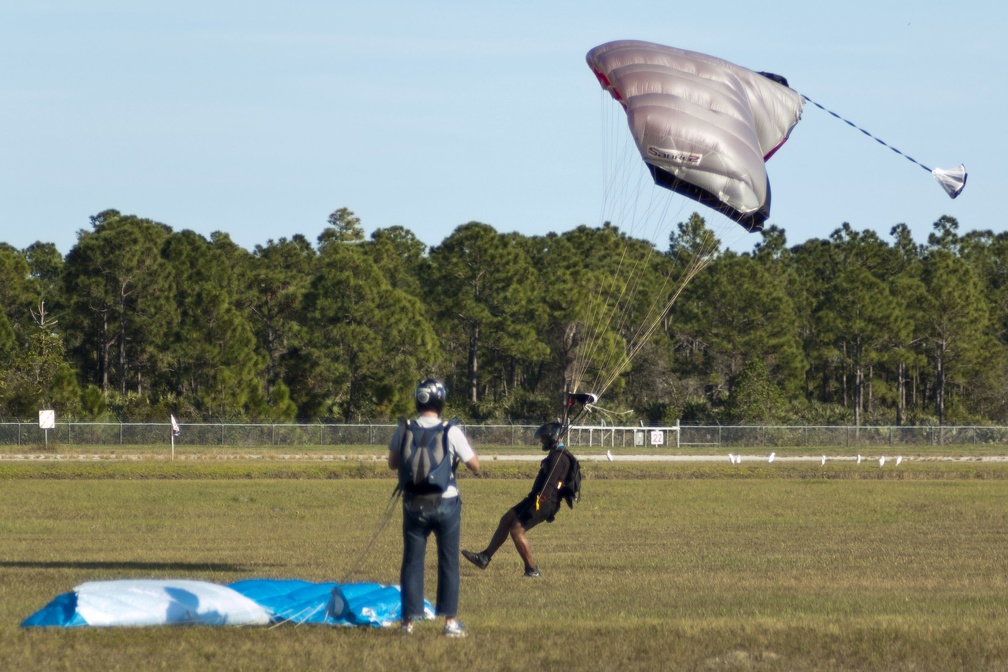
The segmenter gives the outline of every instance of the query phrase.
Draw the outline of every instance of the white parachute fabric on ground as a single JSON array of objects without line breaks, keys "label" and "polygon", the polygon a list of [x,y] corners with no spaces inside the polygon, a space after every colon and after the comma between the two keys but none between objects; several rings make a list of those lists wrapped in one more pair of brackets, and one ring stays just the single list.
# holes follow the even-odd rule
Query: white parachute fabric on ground
[{"label": "white parachute fabric on ground", "polygon": [[967,173],[964,165],[960,164],[956,169],[947,169],[935,168],[931,171],[935,178],[951,198],[955,199],[963,190],[967,180]]},{"label": "white parachute fabric on ground", "polygon": [[784,143],[801,116],[804,98],[787,86],[783,78],[752,71],[712,56],[641,41],[625,40],[606,43],[587,52],[587,61],[603,88],[624,107],[631,133],[641,155],[658,184],[722,212],[750,230],[761,230],[770,210],[770,190],[764,162]]},{"label": "white parachute fabric on ground", "polygon": [[230,588],[216,584],[190,580],[115,580],[83,583],[75,588],[75,622],[97,627],[120,626],[146,626],[170,624],[233,625],[265,625],[271,622],[270,613],[260,605]]},{"label": "white parachute fabric on ground", "polygon": [[[227,585],[191,580],[153,580],[141,579],[88,582],[76,587],[73,592],[60,595],[22,623],[22,627],[135,627],[165,625],[265,625],[281,623],[385,627],[401,620],[401,597],[399,587],[372,583],[339,584],[331,582],[316,583],[298,580],[250,579]],[[433,618],[432,604],[425,600],[425,610],[428,617]]]}]

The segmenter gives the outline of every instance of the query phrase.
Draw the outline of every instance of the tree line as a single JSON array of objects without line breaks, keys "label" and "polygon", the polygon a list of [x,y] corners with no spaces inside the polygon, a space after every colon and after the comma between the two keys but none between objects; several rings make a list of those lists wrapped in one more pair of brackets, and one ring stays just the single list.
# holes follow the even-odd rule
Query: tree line
[{"label": "tree line", "polygon": [[[697,245],[713,233],[698,213],[673,227],[664,250],[607,224],[536,236],[499,233],[486,223],[467,222],[430,250],[404,226],[377,229],[368,238],[352,210],[340,208],[314,243],[299,234],[245,250],[220,231],[209,237],[110,209],[97,214],[64,258],[52,243],[39,242],[21,251],[0,243],[0,418],[32,419],[42,407],[75,419],[163,420],[170,412],[188,421],[386,420],[412,412],[412,390],[419,379],[435,374],[447,381],[451,412],[469,420],[535,422],[558,415],[564,390],[569,392],[571,358],[587,337],[586,318],[600,302],[622,317],[618,322],[597,322],[592,336],[600,345],[590,368],[626,350],[652,299],[682,291],[598,404],[623,423],[1005,424],[1008,411],[1008,235],[982,231],[961,234],[956,219],[942,216],[924,244],[915,242],[904,224],[892,228],[890,241],[845,224],[826,237],[789,247],[783,230],[769,226],[748,254]],[[683,288],[668,285],[679,264],[700,253],[709,254],[709,264]],[[636,260],[633,283],[624,278],[627,256]]]}]

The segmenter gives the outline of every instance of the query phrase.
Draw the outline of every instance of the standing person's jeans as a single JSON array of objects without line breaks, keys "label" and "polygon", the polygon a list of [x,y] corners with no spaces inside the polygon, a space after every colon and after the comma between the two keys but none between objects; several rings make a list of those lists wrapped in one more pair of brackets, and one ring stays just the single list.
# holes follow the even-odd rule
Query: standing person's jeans
[{"label": "standing person's jeans", "polygon": [[423,599],[424,567],[427,540],[432,531],[436,538],[438,561],[436,613],[453,619],[457,614],[459,591],[459,570],[461,497],[443,498],[435,507],[425,509],[411,508],[410,503],[404,499],[403,514],[403,557],[400,578],[403,618],[423,619],[424,611]]}]

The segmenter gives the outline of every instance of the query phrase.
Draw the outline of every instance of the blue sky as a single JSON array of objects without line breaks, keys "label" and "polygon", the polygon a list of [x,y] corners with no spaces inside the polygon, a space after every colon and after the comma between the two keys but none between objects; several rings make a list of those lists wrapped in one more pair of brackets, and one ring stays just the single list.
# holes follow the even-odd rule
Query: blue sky
[{"label": "blue sky", "polygon": [[[831,3],[765,2],[672,3],[635,0],[485,3],[459,2],[192,0],[152,3],[105,0],[2,0],[0,7],[0,240],[21,249],[40,239],[67,253],[93,214],[112,208],[206,235],[222,230],[245,248],[301,233],[314,242],[332,211],[345,206],[358,214],[366,231],[401,224],[431,246],[471,219],[529,235],[601,223],[604,97],[583,57],[591,47],[615,39],[642,39],[712,54],[756,70],[779,72],[800,92],[836,111],[927,165],[950,168],[964,162],[971,174],[964,194],[952,202],[929,174],[810,105],[785,147],[767,164],[774,193],[770,223],[783,227],[791,244],[827,235],[844,222],[882,234],[905,222],[921,243],[942,214],[957,218],[963,230],[1004,230],[997,200],[1005,187],[1005,88],[1008,54],[1002,42],[1008,14],[1005,3],[920,1]],[[745,234],[731,246],[749,250],[760,237]]]}]

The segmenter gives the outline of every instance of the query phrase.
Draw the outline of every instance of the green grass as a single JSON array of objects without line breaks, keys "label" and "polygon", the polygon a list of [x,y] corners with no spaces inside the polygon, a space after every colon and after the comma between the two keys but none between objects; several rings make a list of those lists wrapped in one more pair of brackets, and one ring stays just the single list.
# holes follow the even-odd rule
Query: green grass
[{"label": "green grass", "polygon": [[[603,669],[772,670],[1005,670],[1008,661],[1008,464],[909,462],[896,471],[842,464],[669,464],[587,463],[584,500],[529,533],[544,579],[526,580],[510,541],[483,573],[464,563],[460,616],[471,632],[465,641],[445,641],[436,624],[423,624],[411,639],[389,630],[312,627],[22,630],[20,621],[78,583],[93,579],[187,577],[227,583],[252,576],[340,581],[376,531],[393,483],[383,465],[372,460],[331,463],[240,460],[163,463],[143,460],[45,464],[0,463],[0,669],[270,669],[451,669],[460,670]],[[504,510],[525,493],[536,466],[484,460],[490,479],[464,478],[463,548],[482,548]],[[350,579],[397,583],[401,547],[398,510]],[[428,552],[427,595],[434,597],[434,548]]]}]

